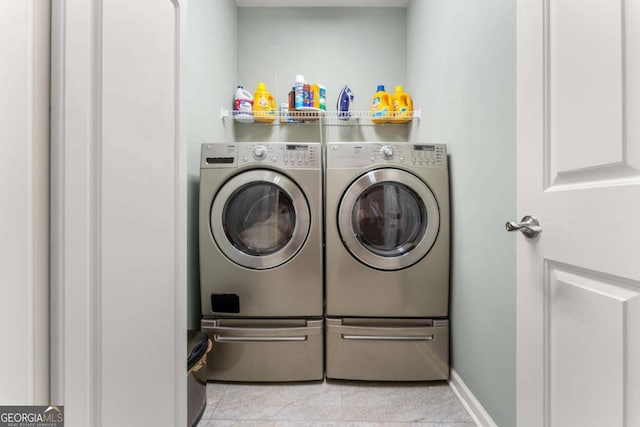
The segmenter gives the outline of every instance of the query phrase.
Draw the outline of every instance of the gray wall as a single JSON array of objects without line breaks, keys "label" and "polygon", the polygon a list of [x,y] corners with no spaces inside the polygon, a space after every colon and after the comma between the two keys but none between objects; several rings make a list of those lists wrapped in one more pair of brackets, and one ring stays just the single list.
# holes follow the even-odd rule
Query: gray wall
[{"label": "gray wall", "polygon": [[500,427],[515,426],[515,239],[504,231],[504,222],[515,217],[515,0],[412,0],[407,11],[407,79],[414,92],[415,103],[422,107],[424,119],[412,137],[417,140],[447,143],[450,155],[452,207],[452,366]]},{"label": "gray wall", "polygon": [[238,51],[237,38],[237,9],[234,0],[190,0],[188,11],[188,127],[187,131],[188,147],[188,327],[199,329],[200,309],[198,249],[198,192],[200,144],[205,142],[220,141],[230,137],[221,119],[221,107],[230,108],[236,79]]},{"label": "gray wall", "polygon": [[[406,8],[240,8],[238,12],[239,20],[239,36],[238,83],[253,93],[258,82],[264,82],[279,104],[287,101],[287,95],[294,83],[296,74],[303,74],[309,83],[323,83],[327,89],[327,110],[335,110],[338,94],[344,85],[348,85],[355,94],[353,110],[368,111],[378,84],[383,84],[389,93],[397,85],[406,85]],[[320,140],[320,128],[311,126],[264,127],[237,125],[236,130],[238,140],[275,139],[286,140]],[[352,140],[373,139],[406,139],[407,126],[351,127],[326,126],[323,130],[325,140],[348,139]]]}]

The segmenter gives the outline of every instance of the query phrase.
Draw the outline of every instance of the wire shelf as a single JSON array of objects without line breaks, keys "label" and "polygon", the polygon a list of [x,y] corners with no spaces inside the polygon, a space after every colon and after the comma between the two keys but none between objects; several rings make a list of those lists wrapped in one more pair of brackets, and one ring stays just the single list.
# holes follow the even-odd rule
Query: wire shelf
[{"label": "wire shelf", "polygon": [[250,123],[246,121],[246,114],[241,115],[245,120],[238,120],[236,117],[237,111],[221,109],[221,115],[222,119],[241,124],[262,125],[285,125],[308,124],[316,124],[336,126],[352,126],[373,125],[377,126],[390,125],[405,125],[413,120],[421,120],[421,110],[415,110],[410,118],[401,122],[399,120],[387,119],[391,121],[381,123],[375,123],[371,111],[355,111],[345,112],[318,110],[288,111],[284,114],[279,111],[272,115],[264,116],[254,116],[255,121]]}]

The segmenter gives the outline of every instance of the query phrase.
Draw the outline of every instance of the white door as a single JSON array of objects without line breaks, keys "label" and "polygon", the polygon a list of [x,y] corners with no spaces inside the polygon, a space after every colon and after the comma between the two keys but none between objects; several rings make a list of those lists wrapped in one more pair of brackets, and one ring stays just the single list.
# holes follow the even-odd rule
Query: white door
[{"label": "white door", "polygon": [[52,263],[52,320],[51,339],[52,403],[66,405],[65,426],[181,426],[186,424],[186,163],[183,130],[183,83],[185,2],[176,0],[69,0],[52,2]]},{"label": "white door", "polygon": [[587,427],[592,426],[640,426],[640,0],[521,0],[517,9],[517,204],[518,220],[525,215],[535,215],[541,223],[542,233],[533,239],[517,234],[517,384],[517,426]]}]

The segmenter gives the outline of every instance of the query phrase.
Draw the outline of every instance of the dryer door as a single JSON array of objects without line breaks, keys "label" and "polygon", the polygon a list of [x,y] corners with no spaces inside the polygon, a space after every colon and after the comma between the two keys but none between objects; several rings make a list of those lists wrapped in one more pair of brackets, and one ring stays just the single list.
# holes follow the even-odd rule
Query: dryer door
[{"label": "dryer door", "polygon": [[357,178],[345,192],[339,207],[338,218],[339,231],[344,244],[354,257],[366,265],[381,270],[397,270],[409,267],[424,257],[435,243],[439,228],[439,209],[434,195],[424,182],[409,172],[391,168],[372,170]]},{"label": "dryer door", "polygon": [[298,185],[286,176],[271,170],[251,170],[237,175],[225,183],[215,196],[211,207],[210,224],[213,237],[220,250],[233,262],[250,269],[267,269],[276,267],[293,258],[304,245],[310,230],[310,208],[306,197]]}]

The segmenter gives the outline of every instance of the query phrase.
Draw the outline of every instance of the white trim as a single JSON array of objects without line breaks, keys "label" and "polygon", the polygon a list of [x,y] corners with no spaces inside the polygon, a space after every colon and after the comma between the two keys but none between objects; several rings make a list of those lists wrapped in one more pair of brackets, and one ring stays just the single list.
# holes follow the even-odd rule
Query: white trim
[{"label": "white trim", "polygon": [[450,376],[449,385],[470,415],[477,426],[488,427],[497,427],[497,425],[479,401],[473,394],[456,371],[452,368],[450,371]]},{"label": "white trim", "polygon": [[34,275],[35,254],[34,241],[34,196],[37,191],[34,187],[33,164],[36,141],[34,139],[34,106],[37,102],[34,77],[36,64],[35,37],[35,16],[34,11],[35,5],[30,0],[26,5],[29,28],[26,32],[27,46],[27,65],[26,106],[26,121],[27,125],[26,132],[26,187],[28,191],[26,207],[27,226],[26,235],[27,239],[26,248],[26,280],[26,293],[27,305],[24,309],[28,312],[26,330],[28,335],[26,356],[29,368],[27,382],[28,394],[31,401],[35,399],[35,384],[36,379],[35,368],[35,349],[37,345],[37,340],[42,338],[37,334],[34,322],[36,285]]},{"label": "white trim", "polygon": [[48,207],[49,181],[48,177],[49,153],[49,3],[35,0],[11,0],[2,2],[0,24],[0,48],[10,65],[0,72],[2,96],[0,110],[0,177],[3,187],[0,191],[0,207],[2,226],[0,245],[0,319],[0,336],[12,346],[11,351],[4,351],[0,358],[0,403],[7,405],[30,404],[47,404],[49,399],[49,323],[48,312],[49,272]]},{"label": "white trim", "polygon": [[101,55],[98,11],[96,1],[65,0],[52,3],[52,31],[51,96],[51,247],[51,403],[75,406],[76,410],[67,415],[69,425],[83,425],[100,426],[101,379],[100,348],[101,313],[96,310],[99,305],[99,253],[99,202],[101,195],[95,191],[100,182],[94,171],[95,165],[101,163],[96,116],[100,114],[99,93],[100,76],[95,74],[97,58]]},{"label": "white trim", "polygon": [[30,282],[33,286],[30,318],[33,328],[33,366],[34,374],[33,403],[38,404],[49,404],[50,374],[50,355],[49,338],[50,334],[49,305],[49,196],[50,192],[49,183],[49,137],[50,75],[50,3],[35,1],[31,5],[30,51],[32,63],[29,69],[29,76],[31,94],[28,112],[32,126],[30,125],[28,173],[31,180],[29,187],[34,190],[29,200],[29,242]]},{"label": "white trim", "polygon": [[50,403],[61,406],[64,402],[64,321],[65,303],[64,294],[65,272],[64,265],[65,227],[65,193],[64,189],[65,175],[65,124],[64,120],[65,90],[64,70],[65,58],[64,40],[65,36],[65,0],[58,2],[53,2],[51,6],[51,113],[50,136],[50,163],[51,167],[50,176],[50,235],[51,243],[50,264],[50,343],[51,347],[50,370]]},{"label": "white trim", "polygon": [[188,233],[187,226],[187,137],[186,117],[187,113],[187,36],[188,2],[184,0],[171,0],[176,10],[176,65],[175,95],[178,107],[176,113],[175,157],[176,207],[175,269],[176,273],[175,282],[175,358],[176,362],[175,371],[175,426],[182,425],[188,418],[187,385],[187,378],[185,371],[184,357],[187,352],[186,334],[187,326],[187,237]]},{"label": "white trim", "polygon": [[89,57],[90,55],[89,97],[90,101],[88,122],[89,126],[88,132],[91,136],[92,143],[88,144],[88,162],[91,168],[88,174],[89,244],[90,282],[87,289],[89,301],[90,311],[88,315],[89,346],[89,383],[93,394],[92,399],[88,402],[94,426],[98,427],[102,425],[102,385],[103,381],[102,356],[102,285],[102,197],[102,143],[102,40],[103,36],[102,15],[103,4],[101,0],[92,0],[91,5],[91,16],[90,21],[91,33]]}]

